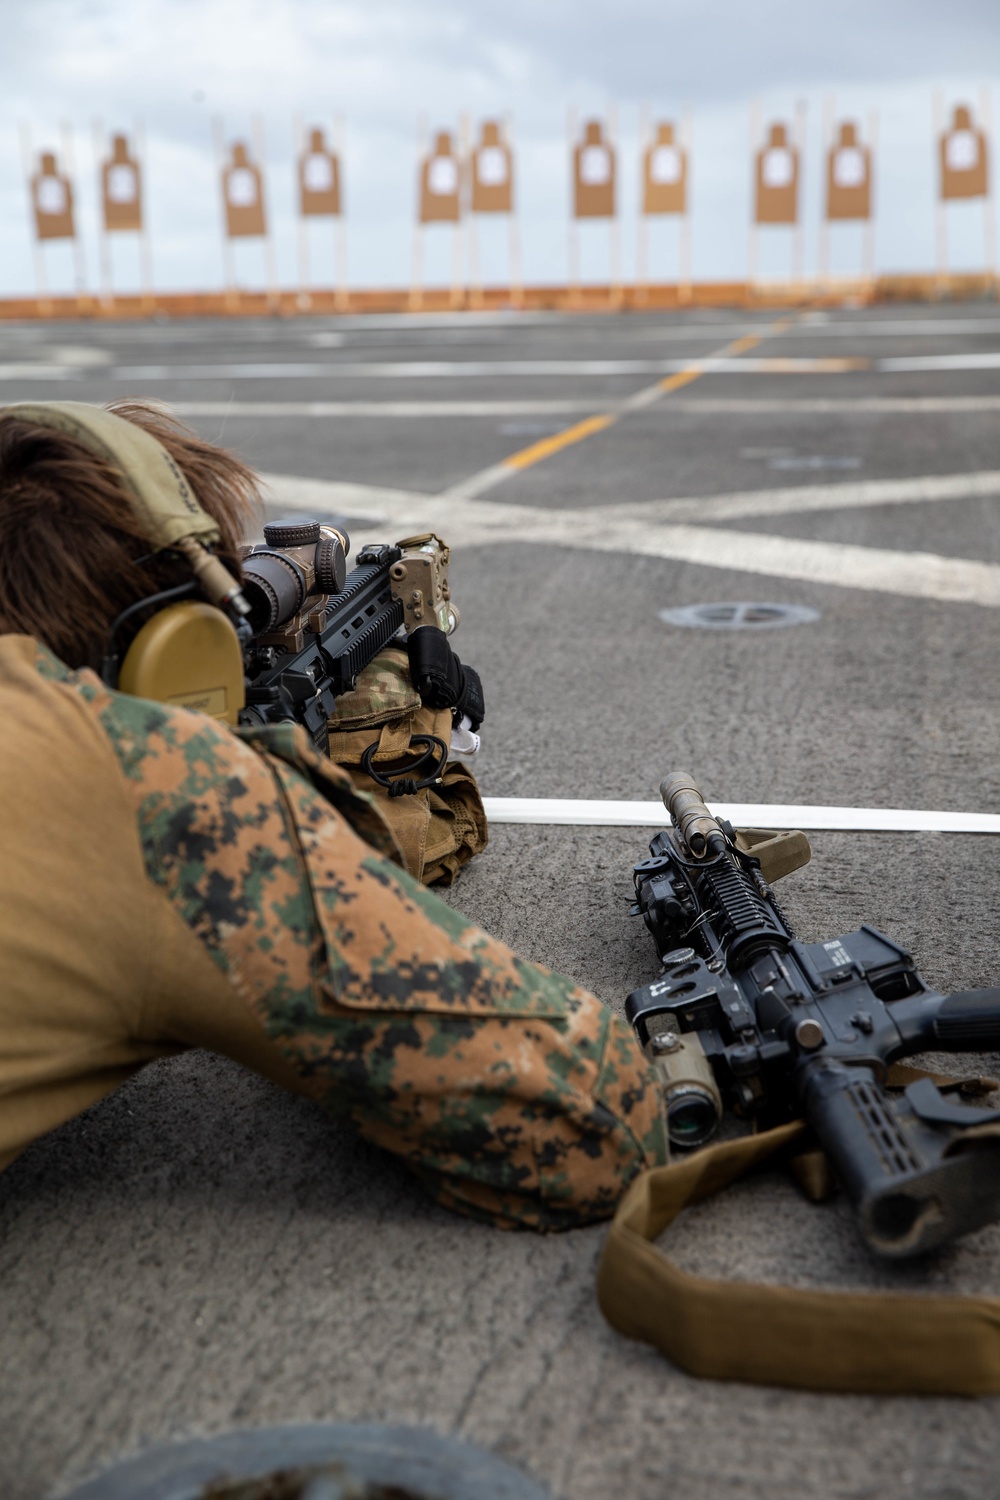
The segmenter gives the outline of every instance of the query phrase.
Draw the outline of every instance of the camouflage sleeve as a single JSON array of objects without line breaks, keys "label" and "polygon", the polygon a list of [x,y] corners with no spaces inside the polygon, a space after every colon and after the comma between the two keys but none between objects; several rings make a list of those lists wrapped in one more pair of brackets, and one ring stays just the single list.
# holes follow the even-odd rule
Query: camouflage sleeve
[{"label": "camouflage sleeve", "polygon": [[326,1107],[351,1120],[365,1136],[404,1158],[442,1203],[501,1225],[561,1229],[609,1215],[634,1174],[665,1157],[665,1137],[656,1084],[626,1025],[590,994],[544,968],[525,962],[456,913],[372,846],[380,837],[391,856],[393,844],[347,777],[284,730],[263,732],[253,749],[202,716],[108,694],[101,715],[133,792],[148,875],[160,885],[279,1049]]}]

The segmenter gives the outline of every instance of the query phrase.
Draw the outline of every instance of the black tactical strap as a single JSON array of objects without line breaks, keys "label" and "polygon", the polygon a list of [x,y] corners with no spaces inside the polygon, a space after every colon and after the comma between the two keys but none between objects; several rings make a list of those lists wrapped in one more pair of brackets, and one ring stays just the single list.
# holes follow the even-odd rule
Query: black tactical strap
[{"label": "black tactical strap", "polygon": [[[438,736],[427,734],[415,734],[410,741],[411,748],[421,745],[426,747],[415,760],[402,767],[379,770],[375,768],[373,761],[378,749],[378,741],[373,742],[362,753],[360,764],[365,773],[380,786],[387,789],[390,797],[411,795],[434,784],[439,780],[448,760],[449,748]],[[431,768],[422,778],[420,774],[429,764]]]}]

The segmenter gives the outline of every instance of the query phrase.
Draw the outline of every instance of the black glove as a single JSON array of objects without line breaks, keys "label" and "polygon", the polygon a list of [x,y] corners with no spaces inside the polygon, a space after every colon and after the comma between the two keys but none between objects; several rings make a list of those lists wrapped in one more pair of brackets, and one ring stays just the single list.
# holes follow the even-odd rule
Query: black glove
[{"label": "black glove", "polygon": [[412,631],[407,640],[410,675],[424,705],[434,709],[451,708],[455,722],[467,715],[473,731],[478,731],[485,715],[484,697],[480,678],[475,669],[463,665],[452,649],[447,636],[435,626],[422,626]]}]

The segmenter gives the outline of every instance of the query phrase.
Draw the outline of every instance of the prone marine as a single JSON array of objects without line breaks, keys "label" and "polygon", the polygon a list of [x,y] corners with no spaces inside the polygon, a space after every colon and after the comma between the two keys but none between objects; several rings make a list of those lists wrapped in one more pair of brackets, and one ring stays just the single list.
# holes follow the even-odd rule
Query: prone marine
[{"label": "prone marine", "polygon": [[[448,879],[481,842],[466,776],[454,803],[426,813],[465,830],[451,851],[427,860],[427,830],[394,836],[391,811],[288,722],[232,730],[198,711],[128,695],[109,683],[107,669],[156,609],[197,583],[213,608],[239,615],[240,546],[259,501],[253,472],[152,404],[122,401],[106,409],[65,402],[0,408],[0,697],[6,857],[0,865],[0,1170],[38,1137],[88,1108],[149,1062],[197,1046],[224,1054],[316,1102],[407,1163],[441,1204],[503,1227],[563,1229],[608,1216],[638,1171],[667,1159],[658,1083],[625,1022],[573,981],[520,958],[443,902],[418,877]],[[373,683],[408,689],[400,656],[378,659]],[[351,724],[331,723],[332,754]]]}]

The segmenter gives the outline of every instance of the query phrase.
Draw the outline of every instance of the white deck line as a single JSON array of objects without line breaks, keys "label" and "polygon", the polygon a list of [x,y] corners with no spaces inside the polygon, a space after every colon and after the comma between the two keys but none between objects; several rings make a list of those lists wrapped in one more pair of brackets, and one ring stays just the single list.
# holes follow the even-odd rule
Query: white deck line
[{"label": "white deck line", "polygon": [[390,401],[242,402],[212,401],[171,403],[173,410],[183,416],[206,416],[268,418],[371,418],[504,417],[508,416],[573,415],[593,412],[594,400],[577,399],[468,401]]},{"label": "white deck line", "polygon": [[712,356],[701,359],[663,359],[388,361],[235,362],[215,364],[175,365],[168,364],[119,366],[104,373],[117,380],[177,381],[263,379],[441,379],[563,377],[666,376],[694,369],[704,373],[759,374],[833,373],[872,365],[870,359],[787,357],[741,359]]},{"label": "white deck line", "polygon": [[[708,803],[710,811],[738,826],[815,831],[930,832],[1000,834],[1000,815],[995,814],[899,809],[859,808],[830,806],[721,803]],[[670,821],[661,801],[625,801],[605,800],[483,797],[487,817],[491,822],[544,825],[665,827]]]},{"label": "white deck line", "polygon": [[[446,537],[453,547],[535,542],[578,549],[627,553],[686,562],[732,572],[793,579],[843,588],[1000,608],[1000,566],[974,560],[743,532],[712,526],[661,524],[650,518],[664,502],[635,507],[630,516],[617,507],[591,507],[583,510],[539,509],[445,495],[436,496],[264,474],[272,502],[298,509],[308,506],[338,514],[357,506],[373,523],[401,528],[398,534],[431,529]],[[994,493],[995,479],[989,471],[979,476],[938,476],[938,482],[953,480],[963,495]],[[817,508],[840,487],[830,486],[798,491],[797,508],[810,509],[809,496],[814,494]],[[755,514],[767,514],[761,496],[746,496]],[[871,482],[878,485],[914,484],[918,498],[924,480]],[[878,490],[862,503],[884,503],[886,490]],[[702,501],[705,520],[715,519],[709,502]],[[784,510],[779,493],[769,500],[776,510]],[[355,545],[375,536],[360,530]],[[483,476],[476,475],[460,487],[467,490]],[[946,483],[947,497],[957,498]]]}]

